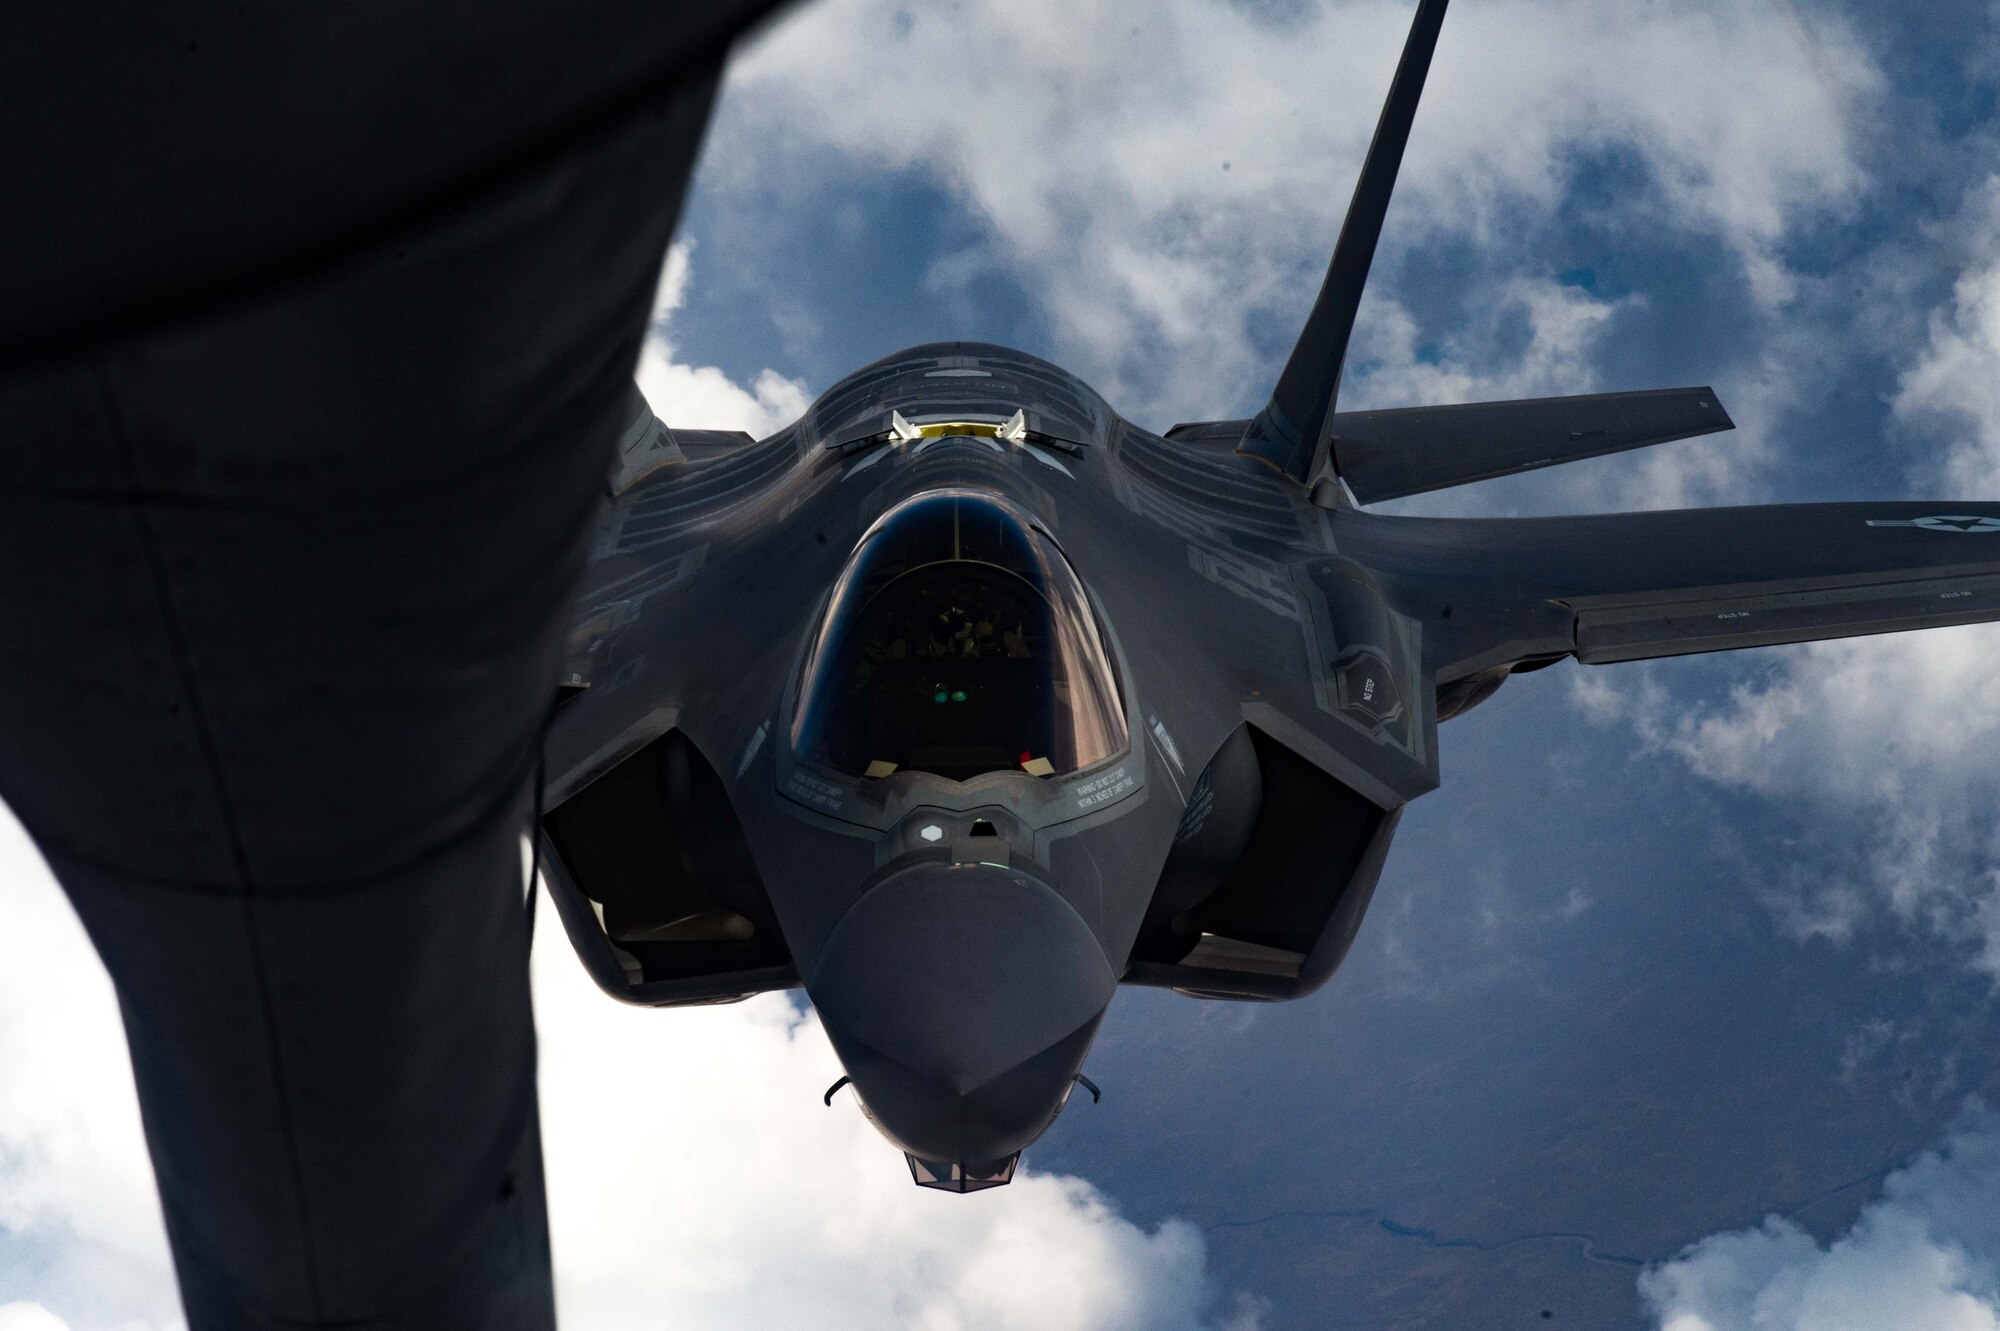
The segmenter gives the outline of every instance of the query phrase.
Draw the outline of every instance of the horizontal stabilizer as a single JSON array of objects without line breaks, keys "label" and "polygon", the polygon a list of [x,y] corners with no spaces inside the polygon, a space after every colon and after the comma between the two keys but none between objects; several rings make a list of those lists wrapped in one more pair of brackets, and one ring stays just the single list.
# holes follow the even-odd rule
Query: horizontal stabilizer
[{"label": "horizontal stabilizer", "polygon": [[1385,410],[1335,413],[1330,424],[1335,466],[1359,502],[1372,503],[1733,428],[1733,423],[1711,388],[1701,387]]}]

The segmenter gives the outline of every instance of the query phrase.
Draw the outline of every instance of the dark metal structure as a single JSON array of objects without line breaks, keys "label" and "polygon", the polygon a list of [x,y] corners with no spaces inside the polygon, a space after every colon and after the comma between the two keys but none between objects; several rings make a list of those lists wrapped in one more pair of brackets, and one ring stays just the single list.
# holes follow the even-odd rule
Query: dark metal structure
[{"label": "dark metal structure", "polygon": [[540,730],[662,260],[729,40],[768,6],[762,0],[596,1],[252,6],[193,0],[106,9],[32,0],[8,6],[0,61],[0,784],[64,885],[115,981],[182,1294],[193,1331],[340,1326],[358,1331],[549,1328],[553,1323],[519,854]]},{"label": "dark metal structure", "polygon": [[1057,366],[995,345],[920,345],[855,372],[770,439],[671,430],[637,403],[594,548],[549,743],[544,852],[552,894],[583,963],[608,993],[641,1005],[707,1004],[800,985],[812,999],[861,1103],[924,1184],[963,1192],[1000,1184],[1064,1105],[1117,985],[1163,986],[1202,999],[1296,999],[1326,983],[1356,937],[1404,805],[1438,785],[1438,723],[1484,701],[1511,675],[1574,657],[1588,664],[2000,619],[2000,503],[1825,504],[1524,520],[1444,520],[1374,515],[1363,504],[1731,427],[1709,388],[1367,412],[1337,410],[1341,361],[1446,3],[1423,0],[1323,289],[1270,401],[1254,419],[1194,423],[1151,435]]}]

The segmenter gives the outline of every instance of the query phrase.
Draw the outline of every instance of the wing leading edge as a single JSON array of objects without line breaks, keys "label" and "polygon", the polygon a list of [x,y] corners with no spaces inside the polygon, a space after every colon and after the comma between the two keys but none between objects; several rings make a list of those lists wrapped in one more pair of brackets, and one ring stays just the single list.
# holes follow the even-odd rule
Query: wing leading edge
[{"label": "wing leading edge", "polygon": [[1595,664],[2000,620],[2000,504],[1893,502],[1726,508],[1541,519],[1389,521],[1420,524],[1426,564],[1446,557],[1478,578],[1501,622],[1523,606],[1556,603],[1574,613],[1574,655]]}]

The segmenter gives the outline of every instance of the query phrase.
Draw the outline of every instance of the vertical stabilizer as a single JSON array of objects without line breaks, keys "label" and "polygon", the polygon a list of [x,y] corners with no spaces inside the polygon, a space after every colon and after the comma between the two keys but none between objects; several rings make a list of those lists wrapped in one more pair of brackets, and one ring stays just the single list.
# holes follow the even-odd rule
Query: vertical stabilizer
[{"label": "vertical stabilizer", "polygon": [[1245,431],[1237,450],[1260,457],[1302,483],[1309,482],[1327,459],[1329,430],[1350,335],[1447,6],[1447,0],[1420,0],[1418,8],[1324,281],[1307,322],[1270,399]]}]

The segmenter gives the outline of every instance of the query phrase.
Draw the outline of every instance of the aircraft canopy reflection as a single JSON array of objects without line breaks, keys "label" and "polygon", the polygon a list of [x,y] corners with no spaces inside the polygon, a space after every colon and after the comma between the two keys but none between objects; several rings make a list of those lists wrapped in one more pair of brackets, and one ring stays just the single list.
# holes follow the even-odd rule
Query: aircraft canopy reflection
[{"label": "aircraft canopy reflection", "polygon": [[880,779],[901,771],[921,771],[960,781],[1002,770],[1048,778],[1093,766],[1125,748],[1128,739],[1115,676],[1080,581],[1044,530],[994,495],[958,489],[920,494],[886,514],[866,535],[833,591],[823,631],[812,652],[792,733],[796,754],[848,774]]}]

